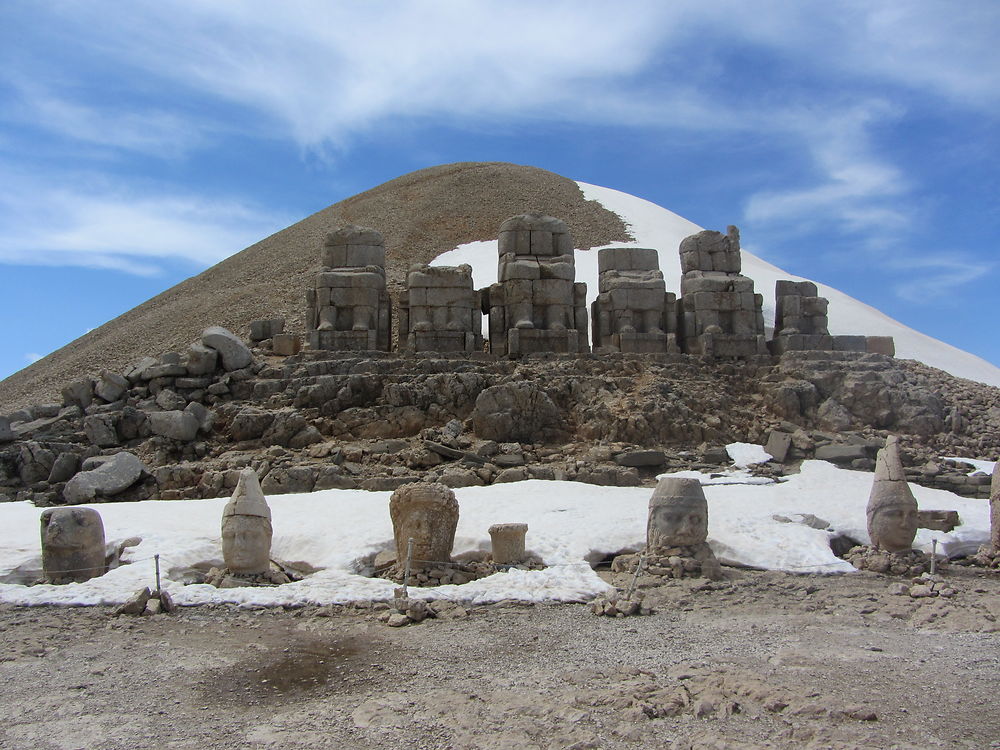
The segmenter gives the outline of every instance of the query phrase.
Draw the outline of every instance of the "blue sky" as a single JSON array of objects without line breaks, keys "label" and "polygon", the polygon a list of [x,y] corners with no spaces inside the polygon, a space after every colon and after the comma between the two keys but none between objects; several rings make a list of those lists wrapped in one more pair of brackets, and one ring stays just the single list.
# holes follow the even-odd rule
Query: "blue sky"
[{"label": "blue sky", "polygon": [[265,236],[328,205],[416,168],[456,161],[507,161],[533,165],[647,198],[711,229],[739,224],[745,248],[791,272],[833,285],[915,328],[1000,364],[996,285],[1000,229],[1000,2],[767,2],[478,2],[451,0],[415,2],[45,2],[6,0],[0,7],[0,279],[5,345],[0,353],[0,378]]}]

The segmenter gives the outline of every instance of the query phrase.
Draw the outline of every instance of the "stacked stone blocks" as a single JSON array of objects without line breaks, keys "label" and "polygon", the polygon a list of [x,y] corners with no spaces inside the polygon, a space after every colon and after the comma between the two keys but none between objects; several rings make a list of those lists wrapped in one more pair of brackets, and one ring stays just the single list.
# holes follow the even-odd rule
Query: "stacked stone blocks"
[{"label": "stacked stone blocks", "polygon": [[471,266],[464,264],[458,267],[417,265],[412,267],[407,277],[407,289],[401,294],[398,313],[398,340],[400,349],[416,352],[473,352],[482,350],[482,319],[480,294],[474,289]]},{"label": "stacked stone blocks", "polygon": [[682,274],[681,285],[681,302],[679,318],[684,351],[695,355],[726,358],[742,358],[768,353],[765,341],[761,294],[755,294],[753,280],[741,275],[740,241],[737,227],[730,226],[725,235],[719,232],[707,230],[685,238],[679,248]]},{"label": "stacked stone blocks", "polygon": [[654,353],[675,352],[679,350],[676,339],[676,295],[666,292],[664,277],[659,268],[658,254],[654,248],[602,248],[598,254],[599,278],[599,293],[591,308],[594,346],[626,353]]},{"label": "stacked stone blocks", "polygon": [[483,292],[483,311],[489,313],[490,351],[498,356],[538,352],[581,353],[589,351],[586,308],[586,284],[575,282],[574,243],[567,224],[559,219],[539,214],[522,214],[510,218],[501,225],[498,240],[498,282]]},{"label": "stacked stone blocks", "polygon": [[315,287],[307,292],[307,316],[308,340],[311,348],[331,350],[375,350],[388,351],[390,346],[390,305],[386,285],[384,240],[379,232],[352,224],[327,235],[323,248],[322,269],[316,278]]}]

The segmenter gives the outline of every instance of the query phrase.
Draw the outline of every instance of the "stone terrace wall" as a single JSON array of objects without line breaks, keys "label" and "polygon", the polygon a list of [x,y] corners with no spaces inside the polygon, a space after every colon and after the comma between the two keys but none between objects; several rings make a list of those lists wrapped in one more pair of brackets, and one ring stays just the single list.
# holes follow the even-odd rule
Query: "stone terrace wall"
[{"label": "stone terrace wall", "polygon": [[[578,480],[599,484],[647,484],[660,471],[727,463],[722,446],[737,440],[764,444],[774,433],[788,444],[787,461],[816,456],[858,469],[872,469],[874,454],[889,432],[902,435],[909,475],[916,481],[985,497],[989,482],[939,460],[946,455],[992,458],[1000,445],[1000,389],[957,379],[923,365],[879,355],[842,352],[793,352],[776,359],[765,355],[743,362],[708,362],[686,355],[539,355],[504,361],[480,354],[451,356],[305,352],[282,359],[255,349],[251,365],[227,372],[221,368],[193,379],[174,366],[147,363],[144,374],[126,380],[116,401],[95,400],[88,405],[39,405],[13,414],[6,443],[0,430],[0,497],[35,501],[39,505],[63,504],[65,483],[78,472],[126,449],[140,458],[146,468],[141,479],[108,499],[215,497],[229,493],[245,465],[256,469],[268,494],[338,487],[386,490],[420,478],[460,486],[533,478]],[[191,421],[182,414],[197,415],[198,429],[188,433],[166,430],[164,423]]]}]

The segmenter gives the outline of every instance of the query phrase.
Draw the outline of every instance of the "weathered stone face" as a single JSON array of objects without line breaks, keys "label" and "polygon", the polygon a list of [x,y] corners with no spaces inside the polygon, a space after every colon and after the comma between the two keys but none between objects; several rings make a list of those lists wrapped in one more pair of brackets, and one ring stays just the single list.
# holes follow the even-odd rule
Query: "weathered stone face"
[{"label": "weathered stone face", "polygon": [[272,536],[271,514],[255,472],[251,469],[244,469],[241,473],[235,490],[223,513],[222,526],[222,541],[223,555],[226,566],[233,573],[248,575],[263,573],[270,569],[270,552]]},{"label": "weathered stone face", "polygon": [[450,561],[459,512],[457,499],[449,488],[440,483],[415,483],[399,487],[390,498],[390,516],[392,521],[398,561],[406,561],[408,541],[411,537],[413,541],[413,568],[430,567],[432,563]]},{"label": "weathered stone face", "polygon": [[259,574],[268,570],[270,563],[270,551],[272,536],[272,529],[270,521],[259,517],[243,516],[227,516],[222,521],[222,540],[223,556],[227,567],[231,572],[241,574]]},{"label": "weathered stone face", "polygon": [[890,435],[884,448],[879,451],[876,462],[875,476],[867,508],[868,532],[873,546],[892,553],[911,549],[917,526],[917,503],[905,479],[905,474],[899,454],[898,439]]},{"label": "weathered stone face", "polygon": [[708,504],[698,479],[667,478],[660,480],[650,500],[647,527],[647,550],[651,552],[679,546],[693,546],[706,542],[708,530]]},{"label": "weathered stone face", "polygon": [[46,509],[40,516],[41,530],[42,562],[45,578],[52,583],[82,582],[101,575],[105,572],[105,539],[103,523],[99,513],[95,509],[62,507]]}]

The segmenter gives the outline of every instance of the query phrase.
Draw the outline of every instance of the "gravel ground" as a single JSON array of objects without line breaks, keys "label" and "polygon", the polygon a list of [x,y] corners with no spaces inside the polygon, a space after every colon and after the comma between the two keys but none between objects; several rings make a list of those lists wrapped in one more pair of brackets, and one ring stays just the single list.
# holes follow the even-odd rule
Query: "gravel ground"
[{"label": "gravel ground", "polygon": [[305,292],[318,268],[324,234],[350,222],[375,228],[384,234],[387,252],[387,274],[391,293],[399,294],[411,263],[425,262],[465,242],[494,239],[503,220],[519,213],[538,211],[562,218],[570,225],[577,247],[584,248],[630,239],[620,218],[594,201],[586,201],[575,182],[545,170],[505,163],[471,162],[432,167],[411,173],[334,204],[259,242],[110,321],[0,382],[0,414],[32,404],[58,401],[60,388],[85,374],[97,376],[102,368],[118,371],[144,356],[184,350],[208,325],[223,325],[239,335],[247,335],[250,320],[286,316],[288,331],[304,333]]},{"label": "gravel ground", "polygon": [[214,748],[964,748],[1000,748],[1000,714],[997,710],[1000,662],[1000,576],[962,569],[948,574],[958,593],[953,599],[914,599],[889,593],[890,579],[869,575],[826,577],[730,570],[722,583],[640,581],[654,615],[614,619],[596,617],[582,604],[528,606],[512,602],[470,609],[465,616],[393,629],[381,623],[371,609],[332,607],[277,610],[200,607],[152,617],[113,618],[108,608],[0,607],[0,705],[4,706],[0,746],[13,749]]}]

